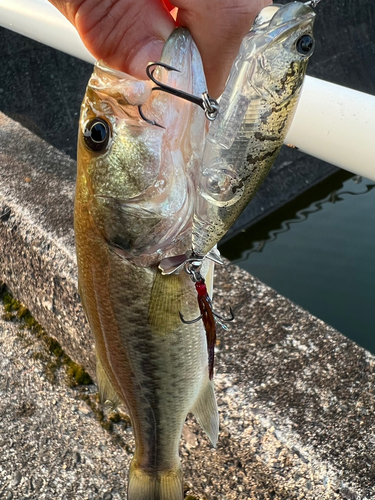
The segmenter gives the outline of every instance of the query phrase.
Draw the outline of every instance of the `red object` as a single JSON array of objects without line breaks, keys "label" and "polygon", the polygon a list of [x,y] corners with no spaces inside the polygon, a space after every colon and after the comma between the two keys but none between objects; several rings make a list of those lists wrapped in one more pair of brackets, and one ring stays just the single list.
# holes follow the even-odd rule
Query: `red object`
[{"label": "red object", "polygon": [[211,300],[210,300],[204,280],[202,280],[195,283],[196,288],[198,296],[198,303],[206,333],[207,344],[208,352],[208,361],[209,375],[210,381],[213,377],[214,369],[214,349],[216,341],[216,322],[212,310]]},{"label": "red object", "polygon": [[201,297],[208,295],[207,289],[205,283],[202,281],[198,281],[195,285],[198,295]]},{"label": "red object", "polygon": [[174,10],[175,6],[169,2],[169,0],[163,0],[163,2],[168,11]]}]

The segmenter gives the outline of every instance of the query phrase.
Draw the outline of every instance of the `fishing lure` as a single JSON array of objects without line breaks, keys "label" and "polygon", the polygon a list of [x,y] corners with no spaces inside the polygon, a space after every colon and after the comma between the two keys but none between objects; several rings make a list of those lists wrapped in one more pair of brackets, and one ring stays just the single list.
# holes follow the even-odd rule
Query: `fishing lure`
[{"label": "fishing lure", "polygon": [[205,328],[206,334],[208,354],[208,359],[209,375],[210,381],[213,377],[214,371],[214,350],[216,342],[216,327],[219,323],[224,329],[228,328],[223,324],[234,320],[234,315],[231,307],[230,312],[231,316],[226,319],[213,310],[212,302],[207,290],[207,287],[204,279],[200,272],[202,264],[202,260],[194,260],[191,262],[187,262],[184,267],[186,272],[190,275],[193,282],[194,282],[197,295],[198,304],[201,314],[200,316],[192,320],[185,320],[180,311],[179,314],[182,322],[186,324],[193,324],[202,319]]},{"label": "fishing lure", "polygon": [[210,126],[205,142],[193,222],[192,249],[195,254],[204,255],[225,235],[258,190],[278,156],[294,114],[306,71],[308,61],[313,52],[315,44],[312,31],[315,15],[310,3],[292,2],[284,5],[273,4],[263,9],[256,19],[252,28],[243,40],[239,53],[234,63],[224,92],[220,99],[217,119]]}]

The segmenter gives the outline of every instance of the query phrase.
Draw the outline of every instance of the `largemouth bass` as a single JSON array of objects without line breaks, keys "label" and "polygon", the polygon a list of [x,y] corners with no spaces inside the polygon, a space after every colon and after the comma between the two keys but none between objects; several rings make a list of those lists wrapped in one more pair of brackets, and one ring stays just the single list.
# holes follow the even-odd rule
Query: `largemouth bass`
[{"label": "largemouth bass", "polygon": [[[206,335],[202,321],[187,325],[182,322],[178,313],[189,319],[199,315],[195,286],[187,274],[163,276],[156,266],[162,258],[185,253],[191,248],[191,224],[196,193],[196,186],[206,124],[202,110],[190,103],[160,92],[151,92],[150,84],[110,69],[98,63],[89,82],[81,111],[78,150],[78,171],[75,206],[75,230],[81,299],[95,338],[97,357],[97,379],[102,400],[123,401],[131,417],[136,446],[129,474],[128,500],[181,500],[183,496],[183,481],[179,458],[179,443],[183,425],[189,411],[193,412],[214,446],[218,436],[218,413],[212,382],[209,378]],[[198,95],[207,89],[199,53],[187,30],[177,29],[166,42],[162,57],[163,62],[178,68],[181,72],[162,73],[159,78],[169,84]],[[146,103],[145,108],[148,114],[162,123],[165,129],[153,126],[141,119],[137,106]],[[209,277],[211,264],[205,264],[201,272],[209,283]]]},{"label": "largemouth bass", "polygon": [[313,52],[314,44],[312,31],[315,14],[310,6],[296,1],[285,5],[272,5],[263,9],[256,19],[252,28],[242,43],[220,102],[219,115],[210,127],[204,151],[198,195],[195,208],[192,248],[195,254],[204,255],[222,238],[250,201],[267,175],[281,148],[296,107],[309,59]]}]

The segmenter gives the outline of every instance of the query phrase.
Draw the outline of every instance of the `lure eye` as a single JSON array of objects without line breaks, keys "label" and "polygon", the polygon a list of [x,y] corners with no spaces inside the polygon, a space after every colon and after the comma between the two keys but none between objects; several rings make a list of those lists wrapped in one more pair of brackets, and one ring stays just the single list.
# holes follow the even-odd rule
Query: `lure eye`
[{"label": "lure eye", "polygon": [[309,55],[312,51],[314,47],[315,43],[313,38],[309,35],[303,35],[297,40],[296,44],[296,48],[299,53],[305,56]]},{"label": "lure eye", "polygon": [[88,148],[94,151],[98,152],[102,151],[107,147],[110,137],[110,130],[109,126],[107,122],[101,119],[96,118],[91,120],[86,124],[84,132],[84,141]]}]

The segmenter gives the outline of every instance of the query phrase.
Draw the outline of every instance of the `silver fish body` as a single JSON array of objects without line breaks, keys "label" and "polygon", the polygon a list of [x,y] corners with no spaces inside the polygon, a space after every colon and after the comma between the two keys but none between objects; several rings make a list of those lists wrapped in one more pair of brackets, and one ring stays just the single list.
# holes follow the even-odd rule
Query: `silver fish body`
[{"label": "silver fish body", "polygon": [[314,45],[312,30],[315,14],[309,6],[298,1],[283,5],[271,5],[262,10],[241,45],[240,51],[233,65],[229,79],[220,101],[219,115],[210,128],[206,141],[201,169],[201,174],[194,216],[192,249],[196,254],[205,255],[225,234],[252,198],[269,171],[279,152],[295,110],[305,74],[308,60],[313,51]]},{"label": "silver fish body", "polygon": [[[131,418],[136,446],[129,474],[128,500],[181,500],[183,496],[183,481],[179,458],[179,442],[184,422],[189,411],[193,412],[215,446],[218,434],[218,412],[212,383],[209,379],[206,335],[201,321],[193,324],[184,324],[179,317],[180,311],[188,320],[199,315],[195,287],[187,273],[164,277],[156,267],[162,258],[187,252],[191,246],[191,224],[202,145],[206,124],[202,111],[192,104],[160,92],[151,92],[150,85],[110,69],[98,63],[89,82],[81,113],[78,152],[78,171],[75,208],[75,228],[80,290],[83,305],[95,338],[98,382],[102,400],[124,401]],[[199,54],[187,30],[177,29],[165,45],[162,58],[164,62],[180,69],[181,73],[172,72],[158,76],[168,84],[198,94],[205,90],[205,79]],[[151,125],[141,119],[137,107],[144,103],[147,113],[165,126],[165,130]],[[212,264],[206,264],[202,272],[212,274]]]}]

